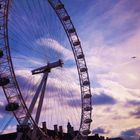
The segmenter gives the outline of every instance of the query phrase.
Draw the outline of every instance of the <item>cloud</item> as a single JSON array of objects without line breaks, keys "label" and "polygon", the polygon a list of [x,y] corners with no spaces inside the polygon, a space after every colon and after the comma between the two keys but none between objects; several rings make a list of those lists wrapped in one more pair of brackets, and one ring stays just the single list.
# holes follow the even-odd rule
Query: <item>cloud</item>
[{"label": "cloud", "polygon": [[96,94],[94,95],[93,93],[93,105],[112,105],[117,103],[117,102],[113,97],[109,96],[104,93],[102,93],[98,95]]},{"label": "cloud", "polygon": [[140,101],[138,100],[131,100],[127,101],[126,105],[127,105],[140,106]]},{"label": "cloud", "polygon": [[94,134],[98,133],[101,134],[108,134],[110,132],[108,131],[107,131],[103,128],[101,127],[99,127],[95,129],[91,132]]},{"label": "cloud", "polygon": [[36,41],[37,45],[43,46],[47,48],[52,49],[58,53],[58,55],[62,57],[66,60],[72,59],[73,61],[73,56],[72,51],[67,48],[66,48],[63,46],[56,40],[52,38],[41,38],[37,40]]},{"label": "cloud", "polygon": [[[116,100],[112,97],[105,94],[106,93],[103,93],[99,94],[93,94],[92,99],[93,106],[96,105],[113,105],[117,103],[117,100]],[[81,100],[79,99],[74,99],[70,100],[70,99],[65,103],[72,107],[81,107]]]},{"label": "cloud", "polygon": [[[114,41],[116,43],[119,41],[124,41],[124,39],[127,39],[131,34],[132,36],[133,31],[135,31],[139,25],[140,22],[139,17],[140,16],[139,7],[136,3],[137,2],[130,2],[126,0],[122,1],[119,1],[115,2],[109,1],[105,1],[104,4],[100,1],[96,2],[93,2],[93,6],[88,9],[85,14],[85,18],[83,20],[81,25],[81,29],[82,29],[86,28],[87,32],[87,33],[91,32],[91,28],[94,32],[93,34],[88,34],[88,40],[89,38],[91,39],[92,37],[92,43],[91,45],[93,46],[95,40],[99,38],[99,36],[98,35],[101,34],[103,38],[104,43],[104,47],[106,45],[105,43],[114,45]],[[86,32],[81,32],[83,33],[82,35],[86,34],[85,36],[87,36],[87,35]],[[133,22],[133,21],[137,21],[138,22]]]},{"label": "cloud", "polygon": [[130,115],[136,118],[136,119],[140,119],[140,110],[139,106],[136,110],[135,108],[135,111],[130,112]]},{"label": "cloud", "polygon": [[140,131],[140,127],[138,127],[136,128],[127,129],[127,130],[121,132],[121,136],[127,139],[128,140],[137,140],[139,137]]},{"label": "cloud", "polygon": [[[78,79],[77,72],[74,71],[77,69],[71,68],[66,68],[62,69],[60,68],[53,70],[49,73],[46,89],[45,96],[43,104],[42,112],[47,112],[45,116],[41,116],[41,121],[46,119],[49,123],[51,118],[53,121],[54,119],[54,123],[61,122],[65,124],[65,119],[68,118],[75,124],[79,123],[78,119],[74,120],[71,120],[70,116],[72,116],[69,114],[75,114],[76,118],[80,115],[80,111],[79,111],[81,107],[79,103],[81,102],[80,99],[80,91],[78,81],[77,82]],[[26,103],[28,107],[29,106],[39,84],[42,76],[36,75],[31,75],[31,72],[27,70],[17,70],[16,72],[18,83],[19,81],[20,87],[20,88],[24,97],[26,97],[27,94],[28,96]],[[37,102],[35,107],[33,111],[33,116],[35,116],[35,112],[37,108],[38,102]],[[60,115],[56,118],[54,114],[61,114],[59,113],[63,112],[63,116]],[[48,124],[49,128],[52,128],[52,124]],[[66,110],[66,113],[64,113],[64,110]],[[52,119],[52,115],[53,113],[53,117]],[[78,127],[79,125],[75,126]],[[74,79],[76,79],[77,76],[77,80]],[[66,76],[61,76],[64,75]],[[46,118],[47,115],[47,120]],[[61,119],[63,118],[64,120]],[[79,105],[79,109],[78,107]],[[77,106],[77,110],[76,108]]]},{"label": "cloud", "polygon": [[15,132],[17,127],[16,125],[8,125],[7,127],[2,133],[6,134],[7,132],[7,134],[10,133]]},{"label": "cloud", "polygon": [[[139,56],[140,48],[140,43],[139,39],[140,33],[139,26],[138,28],[140,22],[139,17],[140,13],[139,2],[126,0],[120,1],[102,1],[92,1],[88,3],[80,2],[84,5],[80,10],[78,19],[74,11],[73,14],[76,18],[81,40],[83,44],[83,48],[86,58],[90,77],[91,81],[91,86],[94,90],[93,91],[93,99],[92,97],[94,107],[95,121],[97,127],[99,132],[105,132],[104,128],[98,126],[102,123],[112,130],[109,135],[115,135],[126,128],[130,128],[138,123],[138,119],[132,118],[131,115],[135,116],[139,114],[138,108],[134,113],[135,107],[139,105],[139,101],[136,101],[139,96],[140,90],[139,85],[140,81],[139,76],[140,78],[139,70],[140,60]],[[52,73],[53,77],[52,76],[50,80],[47,85],[50,90],[48,96],[50,100],[47,104],[52,103],[56,103],[58,112],[54,112],[53,116],[55,117],[55,114],[60,114],[59,109],[60,98],[62,98],[65,104],[67,110],[73,109],[76,105],[77,109],[80,105],[80,99],[77,98],[79,91],[78,82],[72,83],[77,80],[77,79],[71,68],[65,72],[57,74]],[[40,33],[40,28],[36,32],[32,32],[30,35],[31,26],[26,27],[21,24],[20,27],[24,27],[26,32],[25,36],[28,42],[30,36],[32,41],[40,36],[42,38],[37,39],[35,43],[44,49],[48,48],[59,56],[63,57],[67,60],[73,60],[72,56],[71,51],[63,46],[60,42],[53,38],[47,37],[43,37],[44,33],[45,32]],[[22,52],[21,48],[21,42],[25,42],[22,45],[27,45],[26,40],[24,41],[24,35],[19,39],[14,36],[18,41],[20,45],[16,45],[17,49],[18,47],[22,53],[27,51]],[[25,81],[29,74],[21,73],[24,72],[20,70],[19,81]],[[26,60],[30,61],[29,64],[34,64],[41,65],[37,59],[27,60],[29,59],[27,56]],[[131,99],[133,99],[127,104],[131,105],[131,108],[124,106],[123,103]],[[36,77],[33,82],[31,79],[28,84],[32,86],[34,82],[36,83],[38,79]],[[104,109],[107,105],[111,106],[111,110],[105,112]],[[27,19],[24,25],[35,25],[34,23],[30,24]],[[45,51],[50,57],[54,56],[49,51]],[[40,51],[38,47],[37,48],[31,42],[31,48],[35,48]],[[41,24],[40,19],[37,25],[38,28]],[[85,12],[80,12],[84,8],[86,8]],[[136,56],[136,59],[131,59],[132,56]],[[40,17],[36,11],[35,16]],[[69,81],[67,83],[65,80],[66,77]],[[95,93],[98,89],[100,94]],[[41,52],[41,56],[45,54]],[[24,86],[22,82],[21,82],[21,86]],[[70,10],[73,10],[70,5]],[[75,97],[73,102],[72,97]],[[47,62],[49,60],[43,59]],[[70,114],[71,117],[75,116]],[[93,5],[90,8],[89,5]],[[18,26],[14,26],[15,29]],[[33,35],[36,38],[32,38]],[[54,102],[50,99],[54,99]],[[130,116],[127,119],[126,116]],[[79,11],[78,8],[75,10]],[[84,24],[82,21],[83,18]],[[24,8],[20,8],[21,10]],[[44,30],[45,28],[41,28]],[[13,46],[15,47],[15,43]]]},{"label": "cloud", "polygon": [[130,117],[134,117],[135,119],[139,119],[140,117],[140,101],[138,100],[128,100],[127,102],[126,100],[125,106],[131,108],[130,112],[129,113]]}]

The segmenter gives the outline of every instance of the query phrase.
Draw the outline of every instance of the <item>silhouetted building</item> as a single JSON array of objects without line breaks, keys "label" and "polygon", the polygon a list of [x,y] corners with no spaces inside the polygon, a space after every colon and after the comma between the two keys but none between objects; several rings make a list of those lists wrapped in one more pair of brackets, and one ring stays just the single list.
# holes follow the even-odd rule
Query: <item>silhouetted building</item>
[{"label": "silhouetted building", "polygon": [[[71,140],[75,137],[78,132],[79,131],[74,131],[74,129],[71,125],[70,122],[68,122],[67,127],[67,133],[64,133],[63,131],[63,127],[61,126],[59,126],[59,130],[57,125],[54,125],[54,130],[48,130],[46,126],[46,122],[43,122],[42,125],[42,129],[48,136],[52,138],[52,140]],[[88,140],[125,140],[121,138],[120,137],[116,138],[105,138],[104,136],[100,136],[97,134],[96,134],[92,136],[88,136]],[[9,133],[11,134],[6,134],[0,135],[0,140],[15,140],[17,136],[17,133]],[[23,135],[22,139],[25,140],[31,140],[25,135]],[[22,125],[20,129],[20,125],[19,127],[18,125],[17,130],[19,129],[19,131],[22,127]]]},{"label": "silhouetted building", "polygon": [[125,140],[123,138],[119,137],[115,138],[109,138],[109,140]]},{"label": "silhouetted building", "polygon": [[[71,139],[70,139],[69,135],[67,133],[63,133],[63,137],[59,137],[61,136],[59,135],[55,137],[55,132],[52,130],[47,130],[49,136],[52,137],[53,140],[57,140],[55,139],[59,138],[59,140],[73,140]],[[12,133],[8,134],[0,135],[0,140],[15,140],[17,135],[17,133]],[[90,136],[89,135],[88,140],[107,140],[105,137],[97,135],[96,133],[94,136]],[[108,139],[108,140],[119,140],[124,140],[124,139],[117,137],[119,138],[108,138]],[[27,138],[26,140],[28,140]]]},{"label": "silhouetted building", "polygon": [[68,140],[70,140],[74,138],[75,134],[74,129],[71,125],[70,122],[68,122],[67,127],[67,133],[69,137],[68,136]]}]

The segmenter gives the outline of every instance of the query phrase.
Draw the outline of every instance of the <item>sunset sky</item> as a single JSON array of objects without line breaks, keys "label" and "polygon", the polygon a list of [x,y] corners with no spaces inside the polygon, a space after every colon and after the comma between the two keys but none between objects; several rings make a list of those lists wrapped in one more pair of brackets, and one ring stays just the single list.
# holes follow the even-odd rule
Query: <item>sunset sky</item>
[{"label": "sunset sky", "polygon": [[[111,136],[118,136],[120,135],[125,137],[129,140],[130,139],[138,139],[138,135],[140,135],[140,84],[139,86],[140,78],[140,15],[140,1],[136,0],[105,0],[107,1],[99,0],[88,1],[80,0],[73,1],[66,3],[67,8],[72,16],[81,40],[83,44],[83,48],[86,55],[87,62],[89,70],[93,97],[93,121],[92,126],[93,132],[99,132],[106,135]],[[137,58],[132,58],[134,56]]]},{"label": "sunset sky", "polygon": [[[79,37],[81,41],[83,50],[85,55],[90,77],[91,89],[93,97],[92,98],[92,102],[93,106],[91,130],[93,134],[98,133],[105,136],[112,137],[122,136],[128,140],[137,140],[140,135],[140,64],[140,0],[62,0],[76,28]],[[34,38],[29,38],[38,46],[52,46],[46,49],[51,55],[56,53],[56,57],[49,56],[50,61],[55,59],[53,58],[59,58],[61,52],[64,52],[63,57],[65,57],[66,65],[66,71],[64,73],[68,74],[67,71],[68,69],[72,75],[69,75],[70,80],[76,80],[74,71],[71,51],[69,49],[62,47],[67,43],[43,35],[47,35],[42,33]],[[75,102],[79,102],[79,97],[75,94],[78,90],[77,83],[75,81],[71,87],[73,94],[71,93],[70,97],[66,94],[70,89],[67,84],[70,81],[66,82],[61,76],[61,79],[65,81],[65,83],[61,83],[61,87],[65,86],[65,94],[62,94],[62,98],[67,100],[61,104],[73,112],[72,108],[80,108],[79,104],[71,102],[70,98]],[[5,116],[6,116],[7,120],[12,119],[10,114],[7,115],[3,108],[6,103],[6,100],[1,89],[0,90],[1,95],[0,102],[0,124],[2,124]],[[16,66],[20,63],[15,60],[14,62],[17,76],[19,81],[22,81],[20,84],[23,88],[23,74],[28,75],[28,71],[22,70],[20,65],[20,69],[16,69]],[[40,60],[32,56],[33,59],[29,62],[28,67],[31,62],[34,68],[34,63],[41,67]],[[56,72],[57,79],[53,80],[53,73],[51,76],[50,82],[59,84],[59,72]],[[13,119],[10,123],[10,127],[6,129],[9,132],[11,128],[15,128],[17,122]],[[55,90],[58,90],[58,87],[51,87],[51,83],[50,86],[50,92],[56,93],[52,96],[56,99],[57,94]],[[51,94],[48,94],[50,98],[49,102],[51,105],[53,99]],[[29,32],[28,26],[20,25],[25,31],[25,27]],[[11,28],[10,35],[14,38]],[[29,34],[24,34],[26,40]],[[14,47],[15,43],[11,41],[11,43]],[[77,125],[75,121],[73,121],[73,125]],[[22,14],[22,10],[21,10],[18,15]],[[26,57],[28,57],[29,53],[26,53]],[[57,32],[53,34],[57,36]],[[54,52],[50,49],[54,48]],[[58,105],[56,101],[54,105]],[[24,21],[29,20],[24,18]],[[13,28],[13,31],[18,30]],[[14,50],[12,55],[15,55]],[[30,84],[33,84],[33,79]],[[35,14],[39,14],[37,11]],[[12,27],[12,21],[10,27]],[[25,66],[23,62],[23,66]]]}]

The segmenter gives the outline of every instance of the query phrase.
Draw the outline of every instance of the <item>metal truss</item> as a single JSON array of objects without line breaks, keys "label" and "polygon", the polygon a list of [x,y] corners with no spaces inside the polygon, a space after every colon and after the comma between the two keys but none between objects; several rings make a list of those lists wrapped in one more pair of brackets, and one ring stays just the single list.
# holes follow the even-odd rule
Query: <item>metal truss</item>
[{"label": "metal truss", "polygon": [[[27,107],[23,98],[18,84],[16,78],[11,58],[9,43],[8,34],[8,18],[9,8],[11,4],[11,0],[0,0],[0,82],[6,97],[8,101],[8,103],[18,103],[19,107],[19,108],[13,111],[12,111],[20,126],[21,125],[26,124],[30,124],[30,128],[32,129],[33,127],[40,132],[40,134],[44,136],[45,138],[45,133],[38,127],[37,123],[40,115],[34,120],[31,115],[31,110],[27,108]],[[88,134],[90,134],[90,125],[92,121],[91,117],[92,109],[91,97],[92,98],[90,87],[90,82],[88,73],[88,69],[86,63],[84,54],[82,48],[81,43],[71,19],[66,10],[64,6],[60,0],[48,0],[48,1],[53,9],[61,22],[64,29],[71,45],[71,46],[76,63],[79,77],[81,92],[81,99],[82,103],[81,110],[81,119],[79,131],[78,135],[73,139],[78,139],[82,140],[87,138]],[[3,80],[7,81],[5,83],[1,81],[5,81]],[[39,69],[42,70],[41,73],[43,69]],[[38,114],[40,114],[39,111]],[[35,72],[38,70],[34,71]],[[41,104],[40,107],[42,106]]]}]

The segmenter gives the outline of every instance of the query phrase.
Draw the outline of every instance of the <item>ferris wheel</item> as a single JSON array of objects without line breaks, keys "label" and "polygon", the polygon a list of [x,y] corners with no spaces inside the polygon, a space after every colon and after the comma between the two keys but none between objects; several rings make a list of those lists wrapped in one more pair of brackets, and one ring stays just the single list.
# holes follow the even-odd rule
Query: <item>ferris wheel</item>
[{"label": "ferris wheel", "polygon": [[[49,139],[47,134],[40,128],[40,123],[44,121],[47,123],[47,128],[52,129],[53,124],[65,125],[69,121],[74,125],[75,129],[79,130],[78,134],[72,139],[86,139],[90,131],[90,125],[92,121],[91,114],[92,109],[90,83],[88,74],[88,70],[85,59],[80,40],[71,19],[64,6],[60,0],[30,0],[32,1],[24,0],[0,0],[0,86],[2,87],[8,102],[5,108],[6,111],[13,112],[16,119],[19,124],[17,129],[21,132],[18,135],[17,140],[22,137],[22,130],[26,128],[28,137],[33,140],[42,138],[43,139]],[[39,137],[36,136],[39,132]]]}]

